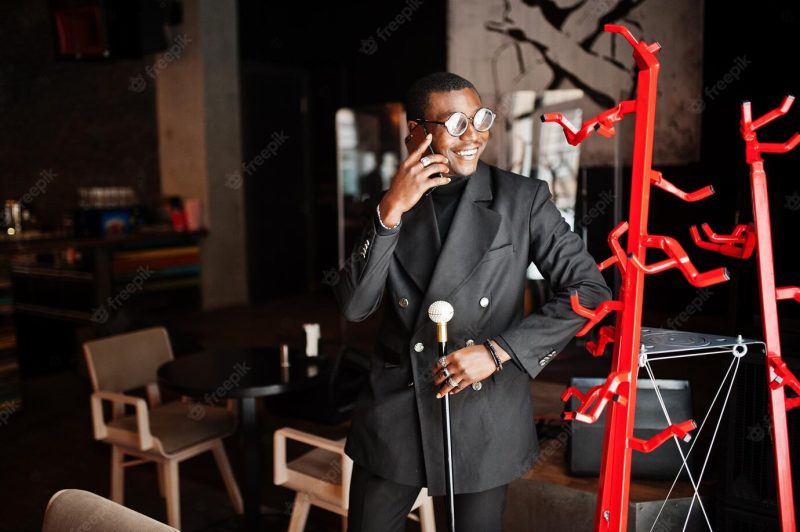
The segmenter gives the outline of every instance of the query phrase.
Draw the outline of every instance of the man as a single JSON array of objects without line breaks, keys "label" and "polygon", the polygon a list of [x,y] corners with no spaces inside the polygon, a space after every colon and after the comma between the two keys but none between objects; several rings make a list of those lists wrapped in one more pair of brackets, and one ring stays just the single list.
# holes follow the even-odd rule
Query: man
[{"label": "man", "polygon": [[[343,268],[335,292],[345,318],[359,322],[375,312],[385,295],[387,303],[366,388],[359,400],[345,450],[355,463],[351,484],[349,523],[350,531],[382,532],[401,530],[421,487],[426,486],[431,495],[445,494],[441,405],[438,399],[450,392],[454,467],[455,519],[459,531],[500,531],[507,484],[525,473],[536,459],[538,445],[533,422],[529,382],[570,340],[585,321],[570,309],[569,294],[577,289],[582,303],[592,308],[611,296],[591,256],[551,202],[547,183],[498,169],[478,161],[488,141],[494,113],[484,108],[473,84],[452,73],[434,73],[413,83],[405,101],[409,129],[424,127],[429,133],[424,143],[401,164],[353,256]],[[554,296],[536,312],[523,319],[523,298],[527,267],[532,260],[550,283]],[[430,303],[447,300],[456,311],[448,326],[450,352],[444,361],[438,361],[435,327],[426,314]],[[438,172],[451,177],[431,177]]]}]

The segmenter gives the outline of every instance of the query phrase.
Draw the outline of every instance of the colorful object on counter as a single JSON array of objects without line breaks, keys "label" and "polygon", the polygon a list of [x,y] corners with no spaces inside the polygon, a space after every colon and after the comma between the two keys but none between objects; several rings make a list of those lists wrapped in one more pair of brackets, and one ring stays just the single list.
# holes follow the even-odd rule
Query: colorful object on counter
[{"label": "colorful object on counter", "polygon": [[74,220],[73,225],[76,236],[85,237],[108,237],[119,236],[130,233],[135,224],[132,222],[133,213],[132,209],[126,208],[91,208],[89,209],[79,209],[74,212]]},{"label": "colorful object on counter", "polygon": [[100,225],[102,236],[117,236],[129,233],[131,229],[131,222],[130,224],[131,212],[129,209],[113,209],[100,211]]},{"label": "colorful object on counter", "polygon": [[133,277],[142,269],[153,270],[152,279],[178,277],[189,274],[197,274],[200,270],[200,251],[199,246],[180,246],[154,249],[123,251],[115,253],[112,268],[113,273],[123,276],[129,275]]},{"label": "colorful object on counter", "polygon": [[129,187],[79,187],[78,192],[78,210],[75,211],[73,224],[76,236],[91,237],[115,237],[130,233],[136,225],[136,219],[135,212],[138,201],[135,191]]},{"label": "colorful object on counter", "polygon": [[186,221],[186,227],[188,231],[196,231],[202,228],[203,225],[202,220],[202,206],[200,200],[197,198],[188,198],[184,200],[184,209]]},{"label": "colorful object on counter", "polygon": [[187,230],[187,220],[183,205],[183,201],[181,197],[177,196],[173,196],[164,199],[163,206],[165,213],[169,220],[174,231],[178,231],[182,232]]}]

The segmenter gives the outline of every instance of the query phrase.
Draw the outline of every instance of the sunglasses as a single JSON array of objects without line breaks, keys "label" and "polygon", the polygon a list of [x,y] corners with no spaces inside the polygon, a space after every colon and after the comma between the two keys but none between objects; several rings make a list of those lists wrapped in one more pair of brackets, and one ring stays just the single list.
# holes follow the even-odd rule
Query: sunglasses
[{"label": "sunglasses", "polygon": [[414,122],[436,124],[444,126],[450,135],[455,137],[459,137],[466,132],[470,121],[472,121],[474,129],[479,132],[484,132],[489,130],[494,122],[496,115],[492,110],[484,107],[478,110],[473,117],[468,117],[465,113],[459,112],[455,112],[445,121],[437,121],[421,119],[415,119]]}]

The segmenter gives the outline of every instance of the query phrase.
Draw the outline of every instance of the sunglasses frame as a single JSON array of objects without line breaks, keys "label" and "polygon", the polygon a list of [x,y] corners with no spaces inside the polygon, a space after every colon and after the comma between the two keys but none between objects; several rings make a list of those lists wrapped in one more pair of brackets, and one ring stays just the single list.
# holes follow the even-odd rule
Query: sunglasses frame
[{"label": "sunglasses frame", "polygon": [[[471,122],[476,131],[485,132],[491,129],[497,116],[495,112],[487,107],[480,107],[471,118],[464,113],[459,111],[452,113],[446,121],[438,121],[422,119],[415,119],[412,121],[423,124],[425,123],[443,125],[449,134],[454,137],[459,137],[465,133],[469,127],[469,122]],[[458,115],[463,115],[467,120],[467,124],[463,131],[457,134],[452,133],[447,125],[448,122]],[[486,129],[480,130],[475,126],[474,117],[483,110],[484,110],[490,113],[492,117],[490,124]]]}]

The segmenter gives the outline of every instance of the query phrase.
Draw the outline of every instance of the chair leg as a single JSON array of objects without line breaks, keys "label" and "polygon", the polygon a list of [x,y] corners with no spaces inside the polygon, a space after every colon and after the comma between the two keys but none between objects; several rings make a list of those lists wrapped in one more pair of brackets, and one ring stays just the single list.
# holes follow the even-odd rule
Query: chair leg
[{"label": "chair leg", "polygon": [[306,523],[310,508],[310,500],[308,496],[302,492],[298,492],[296,495],[293,506],[291,518],[288,529],[288,532],[303,532],[305,528]]},{"label": "chair leg", "polygon": [[166,496],[167,518],[167,524],[173,528],[180,529],[180,495],[179,484],[178,461],[174,460],[167,460],[163,465],[162,469],[164,473],[164,481]]},{"label": "chair leg", "polygon": [[159,494],[163,499],[166,495],[164,464],[160,462],[157,462],[156,461],[159,492]]},{"label": "chair leg", "polygon": [[120,448],[112,444],[111,469],[111,492],[110,497],[112,501],[122,505],[124,504],[124,469],[123,465],[124,459],[124,453],[121,448]]},{"label": "chair leg", "polygon": [[221,440],[217,440],[212,449],[214,456],[222,477],[230,499],[236,513],[243,514],[243,503],[240,491],[236,481],[225,450],[224,445]]},{"label": "chair leg", "polygon": [[428,497],[418,508],[421,532],[436,532],[435,516],[433,502],[432,498]]}]

